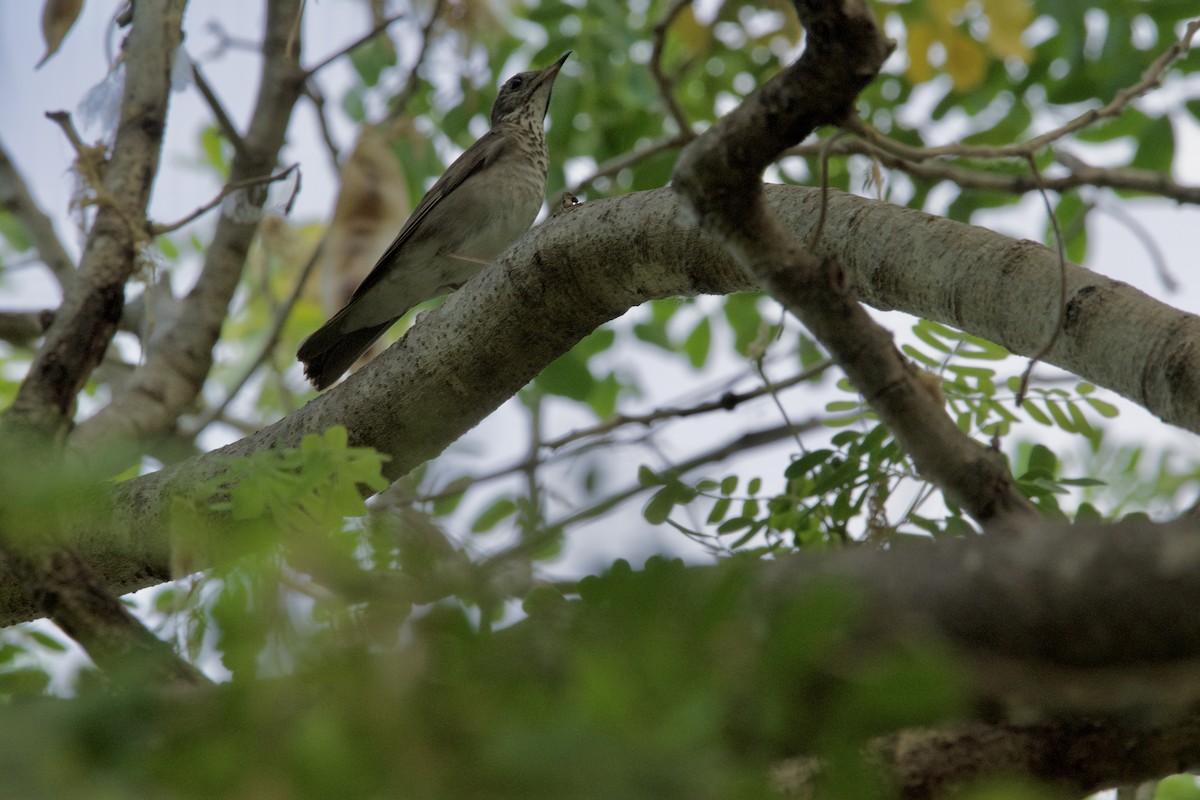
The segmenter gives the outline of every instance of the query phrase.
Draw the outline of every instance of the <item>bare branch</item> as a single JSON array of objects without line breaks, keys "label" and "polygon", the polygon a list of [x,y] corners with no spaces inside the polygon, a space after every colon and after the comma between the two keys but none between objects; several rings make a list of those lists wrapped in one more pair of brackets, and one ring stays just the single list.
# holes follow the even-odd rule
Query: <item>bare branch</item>
[{"label": "bare branch", "polygon": [[671,418],[684,418],[719,411],[729,411],[746,402],[787,389],[817,377],[834,364],[830,361],[823,361],[789,378],[742,393],[727,392],[718,399],[686,407],[664,407],[645,414],[635,415],[616,414],[599,425],[574,431],[552,440],[544,442],[543,446],[551,450],[560,448],[582,439],[606,435],[621,427],[634,424],[649,426],[659,421]]},{"label": "bare branch", "polygon": [[384,19],[374,26],[367,32],[352,42],[318,62],[313,66],[304,70],[304,77],[307,79],[332,63],[345,56],[383,32],[396,22],[407,17],[407,13],[401,13]]},{"label": "bare branch", "polygon": [[[1067,294],[1067,263],[1064,236],[1048,194],[1044,187],[1039,185],[1039,195],[1043,201],[1054,236],[1055,249],[1059,262],[1059,300],[1056,320],[1048,339],[1031,359],[1022,374],[1014,405],[1020,407],[1024,401],[1035,365],[1051,351],[1061,335],[1066,312]],[[1041,184],[1041,175],[1034,157],[1030,155],[1026,160],[1035,179]]]},{"label": "bare branch", "polygon": [[220,191],[217,196],[178,221],[170,223],[156,223],[151,226],[151,235],[157,236],[172,232],[181,228],[197,219],[218,206],[231,194],[235,192],[258,186],[262,186],[285,180],[298,169],[299,164],[293,164],[277,173],[227,183]]},{"label": "bare branch", "polygon": [[418,70],[423,64],[427,55],[432,38],[432,30],[440,15],[444,5],[445,0],[435,0],[428,19],[422,28],[420,36],[421,44],[416,57],[407,74],[402,88],[390,102],[388,112],[385,119],[385,124],[390,124],[403,114],[405,109],[419,87]]},{"label": "bare branch", "polygon": [[257,370],[270,356],[277,345],[284,326],[294,307],[302,295],[305,286],[320,259],[324,244],[323,240],[314,250],[297,279],[292,291],[284,303],[276,309],[268,334],[257,354],[233,383],[224,400],[201,415],[200,419],[191,424],[187,439],[193,438],[215,421],[222,418],[229,405],[237,396]]},{"label": "bare branch", "polygon": [[[482,572],[494,571],[513,561],[530,557],[561,532],[571,527],[603,516],[629,500],[648,491],[652,488],[635,483],[604,498],[545,525],[543,535],[524,541],[490,557],[481,564]],[[797,425],[780,425],[769,428],[746,432],[731,440],[671,467],[671,474],[682,476],[708,464],[723,461],[735,455],[773,444],[793,436],[796,429],[812,429],[820,426],[820,420],[807,420]]]},{"label": "bare branch", "polygon": [[662,61],[664,53],[666,37],[669,27],[683,10],[691,5],[692,0],[674,0],[653,27],[653,46],[649,64],[652,75],[659,89],[659,93],[666,109],[679,128],[679,136],[690,139],[693,135],[691,122],[687,117],[674,94],[674,80],[668,78],[663,69]]},{"label": "bare branch", "polygon": [[193,62],[192,67],[193,78],[198,89],[213,113],[223,134],[230,141],[236,152],[243,153],[245,149],[245,144],[238,130],[214,91],[197,64]]},{"label": "bare branch", "polygon": [[681,147],[695,137],[690,134],[677,134],[656,141],[614,157],[597,166],[595,172],[568,190],[572,194],[582,194],[599,179],[615,175],[625,169],[631,168],[645,160],[662,152]]},{"label": "bare branch", "polygon": [[315,81],[311,79],[305,83],[304,96],[310,100],[316,112],[319,128],[323,142],[330,157],[331,167],[335,173],[339,170],[341,161],[340,150],[334,139],[326,112],[326,103],[324,95]]},{"label": "bare branch", "polygon": [[[1061,192],[1086,186],[1137,191],[1169,198],[1181,203],[1200,204],[1200,187],[1180,184],[1164,173],[1131,168],[1102,168],[1089,165],[1077,157],[1061,149],[1055,150],[1055,158],[1070,170],[1065,175],[1043,176],[1041,183],[1030,173],[1004,174],[933,160],[913,161],[886,151],[862,139],[844,138],[829,146],[829,153],[837,155],[860,154],[873,158],[886,167],[899,170],[917,179],[930,182],[949,181],[965,189],[980,189],[1000,193],[1023,194],[1043,186],[1047,190]],[[780,156],[816,157],[827,140],[813,144],[804,144],[785,150]]]},{"label": "bare branch", "polygon": [[61,288],[65,289],[75,275],[75,265],[55,231],[53,223],[36,203],[24,180],[1,143],[0,145],[0,209],[13,215],[26,232],[34,248]]},{"label": "bare branch", "polygon": [[1181,286],[1171,273],[1167,263],[1167,259],[1155,237],[1136,218],[1117,203],[1105,202],[1101,199],[1095,202],[1093,207],[1109,214],[1123,224],[1145,249],[1164,290],[1169,293],[1177,293]]}]

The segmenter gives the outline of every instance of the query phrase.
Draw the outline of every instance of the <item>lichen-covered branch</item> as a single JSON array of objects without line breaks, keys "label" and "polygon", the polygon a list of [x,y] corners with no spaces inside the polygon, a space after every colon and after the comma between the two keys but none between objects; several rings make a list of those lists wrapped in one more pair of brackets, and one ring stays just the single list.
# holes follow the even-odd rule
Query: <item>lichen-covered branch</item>
[{"label": "lichen-covered branch", "polygon": [[[68,444],[75,453],[85,454],[114,441],[138,441],[170,433],[180,416],[194,401],[212,367],[214,348],[258,226],[259,214],[268,194],[262,185],[239,192],[245,214],[222,214],[208,248],[202,272],[193,289],[184,297],[182,311],[171,326],[149,344],[144,364],[137,369],[128,384],[99,413],[77,426]],[[288,41],[301,6],[291,0],[272,0],[268,3],[260,88],[251,122],[231,165],[230,184],[256,180],[273,173],[295,104],[301,93],[306,75],[298,63],[298,46]]]},{"label": "lichen-covered branch", "polygon": [[11,407],[4,413],[4,427],[18,426],[58,437],[71,425],[77,395],[109,345],[121,317],[125,286],[136,265],[138,250],[146,242],[146,210],[159,161],[174,58],[182,37],[181,26],[184,0],[150,0],[140,3],[126,44],[125,63],[126,76],[119,123],[104,173],[101,202],[88,236],[77,274],[68,287],[62,304]]}]

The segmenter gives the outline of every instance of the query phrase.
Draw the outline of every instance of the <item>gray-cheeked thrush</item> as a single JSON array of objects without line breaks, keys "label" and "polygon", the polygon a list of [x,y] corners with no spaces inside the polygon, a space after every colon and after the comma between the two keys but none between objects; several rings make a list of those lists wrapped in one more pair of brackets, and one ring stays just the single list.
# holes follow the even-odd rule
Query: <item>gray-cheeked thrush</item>
[{"label": "gray-cheeked thrush", "polygon": [[513,75],[500,89],[491,112],[491,129],[455,160],[419,202],[402,229],[343,308],[301,344],[296,356],[305,364],[305,374],[320,391],[334,382],[393,324],[416,304],[459,287],[522,236],[529,229],[545,198],[548,158],[543,125],[555,79],[569,52],[547,68]]}]

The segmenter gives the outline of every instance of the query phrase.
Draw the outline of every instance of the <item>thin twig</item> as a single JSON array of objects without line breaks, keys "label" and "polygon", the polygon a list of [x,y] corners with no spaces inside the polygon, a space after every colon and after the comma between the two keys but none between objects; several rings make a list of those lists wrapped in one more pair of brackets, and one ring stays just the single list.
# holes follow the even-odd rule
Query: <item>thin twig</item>
[{"label": "thin twig", "polygon": [[222,402],[204,412],[190,428],[186,438],[190,440],[215,421],[224,418],[224,413],[257,370],[270,356],[278,342],[285,324],[292,310],[302,295],[305,285],[319,262],[326,241],[322,238],[306,263],[285,303],[276,310],[267,336],[255,357],[233,384],[230,390]]},{"label": "thin twig", "polygon": [[1005,158],[1026,158],[1070,134],[1083,129],[1103,119],[1119,116],[1135,100],[1160,85],[1162,76],[1171,64],[1188,53],[1192,39],[1200,29],[1200,18],[1187,23],[1184,34],[1161,54],[1144,72],[1137,82],[1117,92],[1111,101],[1101,107],[1086,111],[1059,127],[1021,143],[1002,146],[979,146],[955,144],[932,147],[912,147],[889,137],[857,118],[848,119],[846,125],[858,135],[883,150],[910,161],[920,161],[941,156],[965,157],[986,159]]},{"label": "thin twig", "polygon": [[542,526],[542,493],[538,478],[538,469],[541,464],[539,457],[542,449],[542,416],[544,397],[535,389],[531,394],[529,409],[529,440],[524,475],[528,505],[520,519],[523,537],[527,539],[535,537]]},{"label": "thin twig", "polygon": [[667,31],[679,14],[691,4],[692,0],[674,0],[669,8],[653,27],[653,47],[649,65],[651,73],[659,89],[659,93],[670,116],[675,122],[681,134],[691,132],[692,126],[674,94],[674,81],[665,74],[662,63],[664,54]]},{"label": "thin twig", "polygon": [[286,179],[300,167],[297,162],[279,172],[269,175],[234,182],[226,184],[214,199],[205,204],[178,221],[168,224],[152,224],[151,229],[151,235],[157,236],[177,230],[181,228],[220,205],[226,197],[237,191],[260,185],[266,185]]},{"label": "thin twig", "polygon": [[336,174],[340,169],[341,158],[340,151],[334,139],[325,111],[325,98],[315,81],[310,80],[305,83],[304,90],[304,95],[312,102],[317,115],[318,125],[323,141],[330,156],[333,170]]},{"label": "thin twig", "polygon": [[[1058,312],[1050,338],[1031,359],[1022,374],[1014,402],[1017,407],[1021,406],[1028,388],[1034,366],[1047,355],[1060,338],[1066,314],[1067,296],[1067,263],[1064,238],[1055,212],[1045,189],[1041,189],[1039,193],[1045,205],[1054,234],[1059,264],[1059,294]],[[1035,177],[1041,177],[1034,155],[1030,154],[1027,158],[1030,168]]]},{"label": "thin twig", "polygon": [[837,142],[847,134],[846,128],[841,128],[821,144],[820,153],[821,205],[820,203],[818,218],[808,242],[809,248],[815,248],[820,241],[827,215],[829,188],[829,163],[832,149]]},{"label": "thin twig", "polygon": [[[1149,170],[1126,168],[1099,168],[1087,164],[1075,156],[1062,150],[1054,150],[1055,159],[1069,169],[1069,173],[1052,177],[1043,175],[1041,185],[1029,173],[1009,174],[973,169],[939,160],[911,161],[883,150],[861,139],[845,137],[829,148],[832,155],[864,155],[877,161],[885,167],[903,172],[913,178],[931,183],[949,181],[964,189],[979,189],[1000,193],[1023,194],[1043,187],[1049,191],[1062,192],[1086,186],[1135,191],[1167,198],[1183,203],[1200,205],[1200,187],[1179,184],[1166,174]],[[825,139],[817,142],[788,148],[780,157],[816,158],[822,154]]]},{"label": "thin twig", "polygon": [[[591,505],[545,526],[543,536],[533,540],[525,541],[487,559],[481,566],[484,571],[499,567],[516,557],[527,557],[568,527],[601,516],[626,501],[652,488],[639,483],[617,492]],[[818,427],[823,423],[818,419],[810,419],[795,426],[783,425],[746,433],[724,444],[671,467],[670,474],[680,476],[707,464],[722,461],[736,454],[772,444],[792,436],[797,429],[810,430]]]},{"label": "thin twig", "polygon": [[197,64],[193,61],[192,66],[193,78],[197,88],[205,100],[217,121],[223,133],[238,153],[245,156],[246,149],[244,141],[232,120]]},{"label": "thin twig", "polygon": [[1128,212],[1119,204],[1103,202],[1097,202],[1094,207],[1111,215],[1128,228],[1130,232],[1146,250],[1165,291],[1172,293],[1178,292],[1180,287],[1178,282],[1171,273],[1168,266],[1166,257],[1155,238],[1133,215]]},{"label": "thin twig", "polygon": [[679,419],[719,411],[731,411],[743,403],[760,398],[767,394],[779,392],[815,378],[833,365],[833,361],[825,360],[789,378],[742,393],[727,392],[717,399],[688,407],[671,407],[658,409],[649,413],[637,415],[615,415],[603,423],[589,428],[580,429],[543,443],[547,449],[556,450],[581,439],[592,438],[609,434],[619,428],[630,425],[650,426],[656,422],[672,418]]},{"label": "thin twig", "polygon": [[374,26],[366,33],[342,48],[336,51],[320,61],[315,65],[305,70],[304,74],[306,79],[328,66],[335,61],[347,55],[354,50],[366,43],[396,22],[406,17],[407,13],[401,13],[390,17],[386,18]]},{"label": "thin twig", "polygon": [[389,125],[397,119],[402,113],[415,94],[419,85],[418,70],[423,64],[427,55],[431,39],[432,28],[438,20],[444,5],[444,0],[436,0],[429,17],[421,29],[421,45],[416,57],[407,74],[402,88],[389,103],[389,109],[383,124]]},{"label": "thin twig", "polygon": [[[619,428],[634,425],[649,427],[659,421],[675,418],[680,419],[718,411],[731,411],[741,404],[764,396],[773,390],[768,387],[762,386],[743,393],[724,392],[718,399],[687,407],[669,407],[638,415],[617,415],[598,425],[574,431],[555,439],[543,442],[541,447],[554,452],[576,442],[589,439],[593,441],[559,455],[576,457],[586,450],[604,447],[640,445],[645,442],[644,438],[627,441],[617,441],[606,437]],[[475,486],[505,477],[526,470],[539,457],[535,454],[495,470],[463,481],[456,482],[452,487],[417,498],[421,502],[430,502],[455,496]],[[827,360],[785,380],[774,383],[773,389],[778,392],[814,378],[834,364]],[[536,461],[541,467],[557,461],[559,456],[555,455]]]},{"label": "thin twig", "polygon": [[691,132],[683,132],[657,140],[635,150],[621,154],[598,165],[595,172],[568,190],[573,194],[581,194],[602,178],[609,177],[634,166],[642,161],[667,150],[683,147],[695,137]]},{"label": "thin twig", "polygon": [[147,238],[146,221],[136,219],[130,215],[128,211],[105,186],[104,179],[108,166],[107,147],[100,143],[90,146],[85,143],[78,132],[69,113],[64,111],[46,112],[45,116],[60,127],[76,154],[76,170],[93,195],[91,200],[83,202],[110,208],[117,214],[127,227],[134,242],[139,243]]}]

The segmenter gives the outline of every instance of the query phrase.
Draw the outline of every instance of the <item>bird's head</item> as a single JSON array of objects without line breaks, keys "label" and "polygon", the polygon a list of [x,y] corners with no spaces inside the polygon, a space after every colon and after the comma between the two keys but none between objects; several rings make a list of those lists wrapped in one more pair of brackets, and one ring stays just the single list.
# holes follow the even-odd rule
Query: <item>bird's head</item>
[{"label": "bird's head", "polygon": [[542,70],[523,72],[513,76],[501,87],[492,109],[491,121],[492,127],[504,121],[517,121],[528,118],[540,125],[547,112],[554,81],[562,65],[570,55],[570,50],[558,60]]}]

